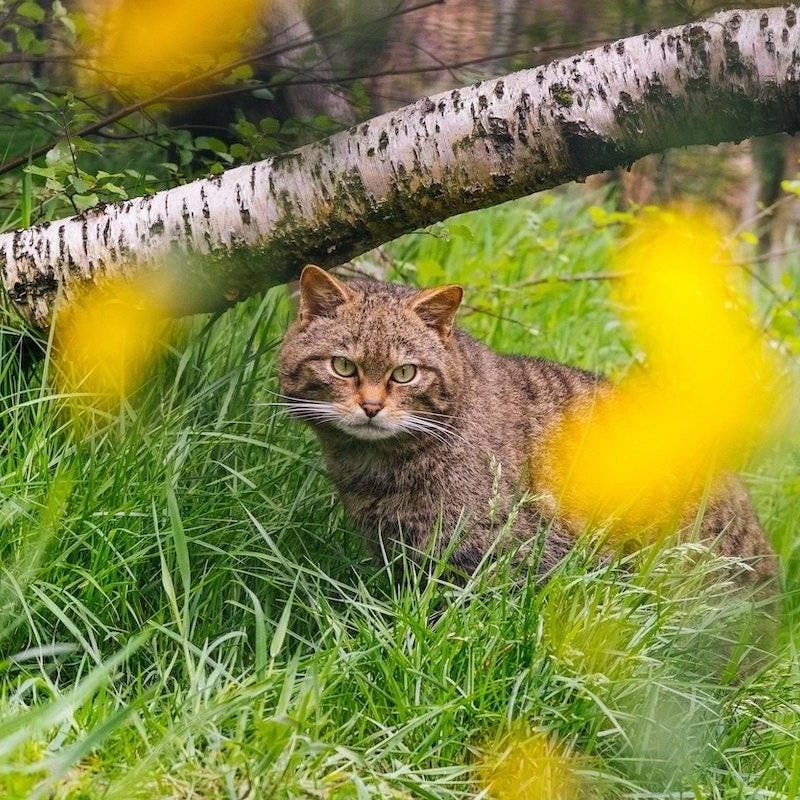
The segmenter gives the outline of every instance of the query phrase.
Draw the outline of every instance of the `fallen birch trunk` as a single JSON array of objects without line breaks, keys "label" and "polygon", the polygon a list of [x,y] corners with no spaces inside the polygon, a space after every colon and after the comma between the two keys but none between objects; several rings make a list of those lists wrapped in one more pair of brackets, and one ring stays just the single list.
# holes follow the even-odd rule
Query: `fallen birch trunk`
[{"label": "fallen birch trunk", "polygon": [[642,156],[682,145],[718,143],[800,128],[800,28],[796,6],[720,13],[703,22],[635,36],[565,59],[427,98],[298,150],[146,197],[92,209],[80,215],[0,236],[0,270],[7,292],[24,316],[46,327],[58,288],[68,298],[77,286],[105,275],[179,267],[173,284],[175,314],[219,308],[293,277],[307,261],[332,267],[399,235],[458,213],[495,204],[632,162]]}]

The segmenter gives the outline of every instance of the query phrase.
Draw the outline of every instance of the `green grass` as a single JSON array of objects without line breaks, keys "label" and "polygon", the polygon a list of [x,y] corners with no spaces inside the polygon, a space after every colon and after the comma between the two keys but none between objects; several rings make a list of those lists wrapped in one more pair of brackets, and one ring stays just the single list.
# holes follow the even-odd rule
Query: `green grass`
[{"label": "green grass", "polygon": [[[368,556],[342,516],[311,435],[270,406],[275,392],[274,357],[291,310],[282,289],[217,318],[178,323],[171,348],[143,391],[116,418],[75,421],[50,385],[48,361],[22,365],[12,316],[5,316],[0,367],[0,632],[0,798],[473,797],[477,791],[475,766],[484,750],[521,725],[548,732],[576,750],[590,797],[800,798],[800,677],[793,614],[783,613],[776,641],[758,657],[748,650],[749,607],[724,585],[707,579],[720,564],[684,546],[602,566],[578,551],[543,585],[523,584],[503,561],[487,564],[467,586],[453,586],[437,570],[424,585],[411,576],[400,590]],[[543,355],[616,375],[637,356],[617,323],[605,280],[560,281],[562,277],[607,271],[620,231],[594,227],[585,196],[570,190],[463,217],[385,247],[394,277],[418,282],[462,281],[468,289],[462,324],[498,350]],[[786,590],[799,587],[800,447],[786,441],[752,465],[746,477],[781,560]],[[542,276],[553,280],[528,286],[521,283]]]}]

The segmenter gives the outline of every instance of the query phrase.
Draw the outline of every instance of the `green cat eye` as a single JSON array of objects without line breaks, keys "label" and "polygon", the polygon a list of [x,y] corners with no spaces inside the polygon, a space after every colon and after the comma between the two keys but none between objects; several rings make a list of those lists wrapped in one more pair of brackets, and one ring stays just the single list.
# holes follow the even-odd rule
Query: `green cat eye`
[{"label": "green cat eye", "polygon": [[334,372],[341,377],[351,377],[355,375],[357,371],[356,365],[353,362],[346,358],[341,356],[334,356],[331,361],[331,366]]},{"label": "green cat eye", "polygon": [[417,367],[412,364],[405,364],[395,368],[391,374],[391,379],[398,383],[408,383],[417,375]]}]

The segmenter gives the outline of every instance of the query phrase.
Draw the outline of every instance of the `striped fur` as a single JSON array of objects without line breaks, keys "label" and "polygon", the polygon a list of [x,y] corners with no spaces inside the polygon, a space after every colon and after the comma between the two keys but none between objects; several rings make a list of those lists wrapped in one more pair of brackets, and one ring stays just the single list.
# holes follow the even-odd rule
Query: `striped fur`
[{"label": "striped fur", "polygon": [[[531,486],[530,462],[547,426],[574,400],[602,387],[603,378],[576,368],[536,358],[498,355],[463,331],[433,324],[412,307],[419,294],[405,287],[375,282],[340,283],[313,267],[304,272],[299,317],[286,334],[280,357],[279,378],[285,406],[314,428],[347,514],[375,549],[392,552],[400,541],[413,552],[440,551],[449,544],[449,534],[461,524],[464,533],[452,551],[453,566],[468,573],[474,570],[523,496],[531,498],[520,506],[507,545],[538,552],[538,570],[549,571],[571,547],[576,532],[545,503],[537,501],[537,486]],[[751,579],[772,576],[776,564],[743,486],[729,477],[704,514],[703,535],[718,540],[722,553],[754,559]],[[380,393],[385,424],[399,426],[375,438],[365,438],[359,402],[364,390]],[[341,379],[331,371],[331,356],[343,354],[361,367],[360,378]],[[404,363],[418,364],[419,374],[413,385],[396,384],[386,378],[392,368]],[[432,532],[441,517],[441,534],[432,542]]]}]

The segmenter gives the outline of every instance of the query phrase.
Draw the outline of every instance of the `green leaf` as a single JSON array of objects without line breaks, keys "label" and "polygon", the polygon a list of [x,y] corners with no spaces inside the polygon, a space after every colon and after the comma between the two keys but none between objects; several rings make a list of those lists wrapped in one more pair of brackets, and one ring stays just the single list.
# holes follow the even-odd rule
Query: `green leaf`
[{"label": "green leaf", "polygon": [[102,191],[110,193],[118,196],[123,199],[127,199],[129,195],[127,191],[122,187],[116,184],[109,182],[103,184],[99,187]]},{"label": "green leaf", "polygon": [[266,117],[259,121],[259,128],[263,134],[273,135],[279,132],[281,125],[280,121],[271,117]]},{"label": "green leaf", "polygon": [[75,194],[72,196],[72,200],[78,210],[81,211],[94,207],[99,203],[99,198],[96,193],[86,194],[87,195],[79,194]]},{"label": "green leaf", "polygon": [[58,143],[46,153],[45,158],[46,164],[54,168],[58,171],[60,167],[62,172],[65,168],[72,169],[72,157],[68,147],[63,143]]},{"label": "green leaf", "polygon": [[39,4],[31,0],[27,0],[18,7],[17,12],[21,16],[26,17],[35,21],[40,22],[44,20],[46,15],[45,12]]},{"label": "green leaf", "polygon": [[251,65],[245,64],[234,68],[227,76],[223,83],[230,84],[242,82],[252,79],[254,76],[254,71]]},{"label": "green leaf", "polygon": [[70,175],[68,178],[69,182],[78,193],[84,195],[93,187],[94,183],[91,183],[75,175]]},{"label": "green leaf", "polygon": [[219,139],[214,137],[208,137],[202,136],[195,139],[195,145],[198,149],[211,151],[218,154],[227,153],[228,149],[226,143]]},{"label": "green leaf", "polygon": [[53,167],[41,167],[32,164],[24,167],[24,172],[30,174],[48,178],[56,178],[56,169]]},{"label": "green leaf", "polygon": [[19,28],[16,32],[16,39],[19,50],[24,53],[31,53],[36,39],[34,32],[28,28]]},{"label": "green leaf", "polygon": [[772,329],[781,336],[788,337],[796,334],[798,327],[798,321],[793,314],[787,311],[783,310],[774,315],[771,325]]},{"label": "green leaf", "polygon": [[183,524],[174,490],[170,486],[167,490],[167,503],[173,540],[178,568],[184,593],[184,601],[188,598],[191,586],[191,574],[188,547]]},{"label": "green leaf", "polygon": [[475,242],[475,237],[473,232],[467,225],[461,224],[452,224],[447,227],[449,234],[457,238],[462,238],[470,242]]},{"label": "green leaf", "polygon": [[282,647],[288,628],[291,610],[294,599],[297,586],[297,579],[296,579],[275,631],[269,649],[270,658],[273,659],[278,655]]},{"label": "green leaf", "polygon": [[291,81],[295,76],[293,72],[289,70],[283,69],[284,70],[279,70],[270,77],[270,85],[274,86],[283,84]]},{"label": "green leaf", "polygon": [[250,597],[253,608],[255,621],[255,639],[254,643],[255,669],[256,674],[261,680],[265,677],[268,665],[267,632],[265,616],[263,607],[257,595],[250,589],[246,586],[243,587]]},{"label": "green leaf", "polygon": [[73,136],[70,140],[71,145],[76,151],[97,154],[101,153],[96,144],[84,138],[77,136]]}]

